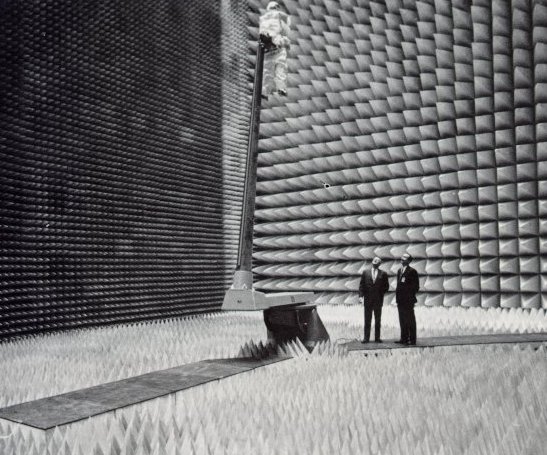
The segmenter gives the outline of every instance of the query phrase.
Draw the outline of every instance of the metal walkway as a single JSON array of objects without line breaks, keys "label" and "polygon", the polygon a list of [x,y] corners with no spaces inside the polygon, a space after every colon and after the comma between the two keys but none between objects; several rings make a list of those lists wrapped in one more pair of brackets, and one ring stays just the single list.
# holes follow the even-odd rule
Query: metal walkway
[{"label": "metal walkway", "polygon": [[539,333],[515,334],[494,334],[480,335],[454,336],[419,338],[416,345],[403,345],[395,343],[396,340],[385,340],[381,343],[370,342],[363,345],[359,340],[352,341],[344,344],[350,351],[384,350],[403,349],[411,349],[431,347],[470,345],[496,344],[505,343],[540,343],[547,342],[547,332]]},{"label": "metal walkway", "polygon": [[249,371],[270,364],[289,359],[291,357],[276,357],[263,360],[240,358],[207,360],[142,375],[122,380],[32,401],[0,409],[0,418],[45,430],[58,426],[78,421],[86,418],[159,397],[209,382]]}]

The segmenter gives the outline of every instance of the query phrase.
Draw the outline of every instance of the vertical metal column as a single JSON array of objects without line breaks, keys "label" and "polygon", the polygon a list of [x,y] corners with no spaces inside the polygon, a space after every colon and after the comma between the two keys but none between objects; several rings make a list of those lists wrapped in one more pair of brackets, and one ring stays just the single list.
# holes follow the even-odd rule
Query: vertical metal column
[{"label": "vertical metal column", "polygon": [[257,172],[257,163],[261,102],[264,57],[265,51],[265,45],[261,37],[258,43],[256,57],[256,65],[253,88],[251,113],[250,120],[250,131],[247,152],[246,167],[240,230],[237,270],[251,272],[252,268],[253,235]]}]

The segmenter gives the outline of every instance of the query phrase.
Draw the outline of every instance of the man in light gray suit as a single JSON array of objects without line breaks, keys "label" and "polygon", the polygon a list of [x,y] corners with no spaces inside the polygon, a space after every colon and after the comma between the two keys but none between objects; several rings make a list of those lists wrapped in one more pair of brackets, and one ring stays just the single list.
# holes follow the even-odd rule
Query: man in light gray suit
[{"label": "man in light gray suit", "polygon": [[364,304],[364,317],[365,321],[364,328],[364,338],[361,343],[369,343],[370,337],[372,315],[374,312],[375,326],[375,342],[382,342],[380,335],[381,331],[381,317],[384,295],[389,288],[388,278],[387,273],[379,269],[382,261],[377,255],[373,260],[371,270],[365,270],[362,275],[359,287],[359,293],[360,299]]}]

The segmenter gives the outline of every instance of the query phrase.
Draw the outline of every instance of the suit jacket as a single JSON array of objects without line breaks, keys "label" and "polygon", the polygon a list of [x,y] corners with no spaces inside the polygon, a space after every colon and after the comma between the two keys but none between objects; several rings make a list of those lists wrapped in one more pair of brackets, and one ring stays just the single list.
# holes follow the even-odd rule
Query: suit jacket
[{"label": "suit jacket", "polygon": [[412,304],[417,302],[416,295],[419,289],[419,277],[417,272],[414,268],[407,266],[403,275],[401,276],[400,268],[397,274],[396,299],[397,304]]},{"label": "suit jacket", "polygon": [[365,305],[382,305],[384,296],[389,288],[388,277],[386,272],[379,270],[375,282],[373,280],[371,271],[365,270],[362,275],[359,287],[359,296],[364,298]]}]

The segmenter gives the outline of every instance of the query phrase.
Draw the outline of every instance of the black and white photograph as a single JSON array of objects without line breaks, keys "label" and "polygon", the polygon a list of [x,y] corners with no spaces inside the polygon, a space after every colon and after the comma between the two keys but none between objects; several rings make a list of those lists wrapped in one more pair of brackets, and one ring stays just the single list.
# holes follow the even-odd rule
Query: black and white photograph
[{"label": "black and white photograph", "polygon": [[0,0],[0,455],[543,455],[547,449],[547,0]]}]

